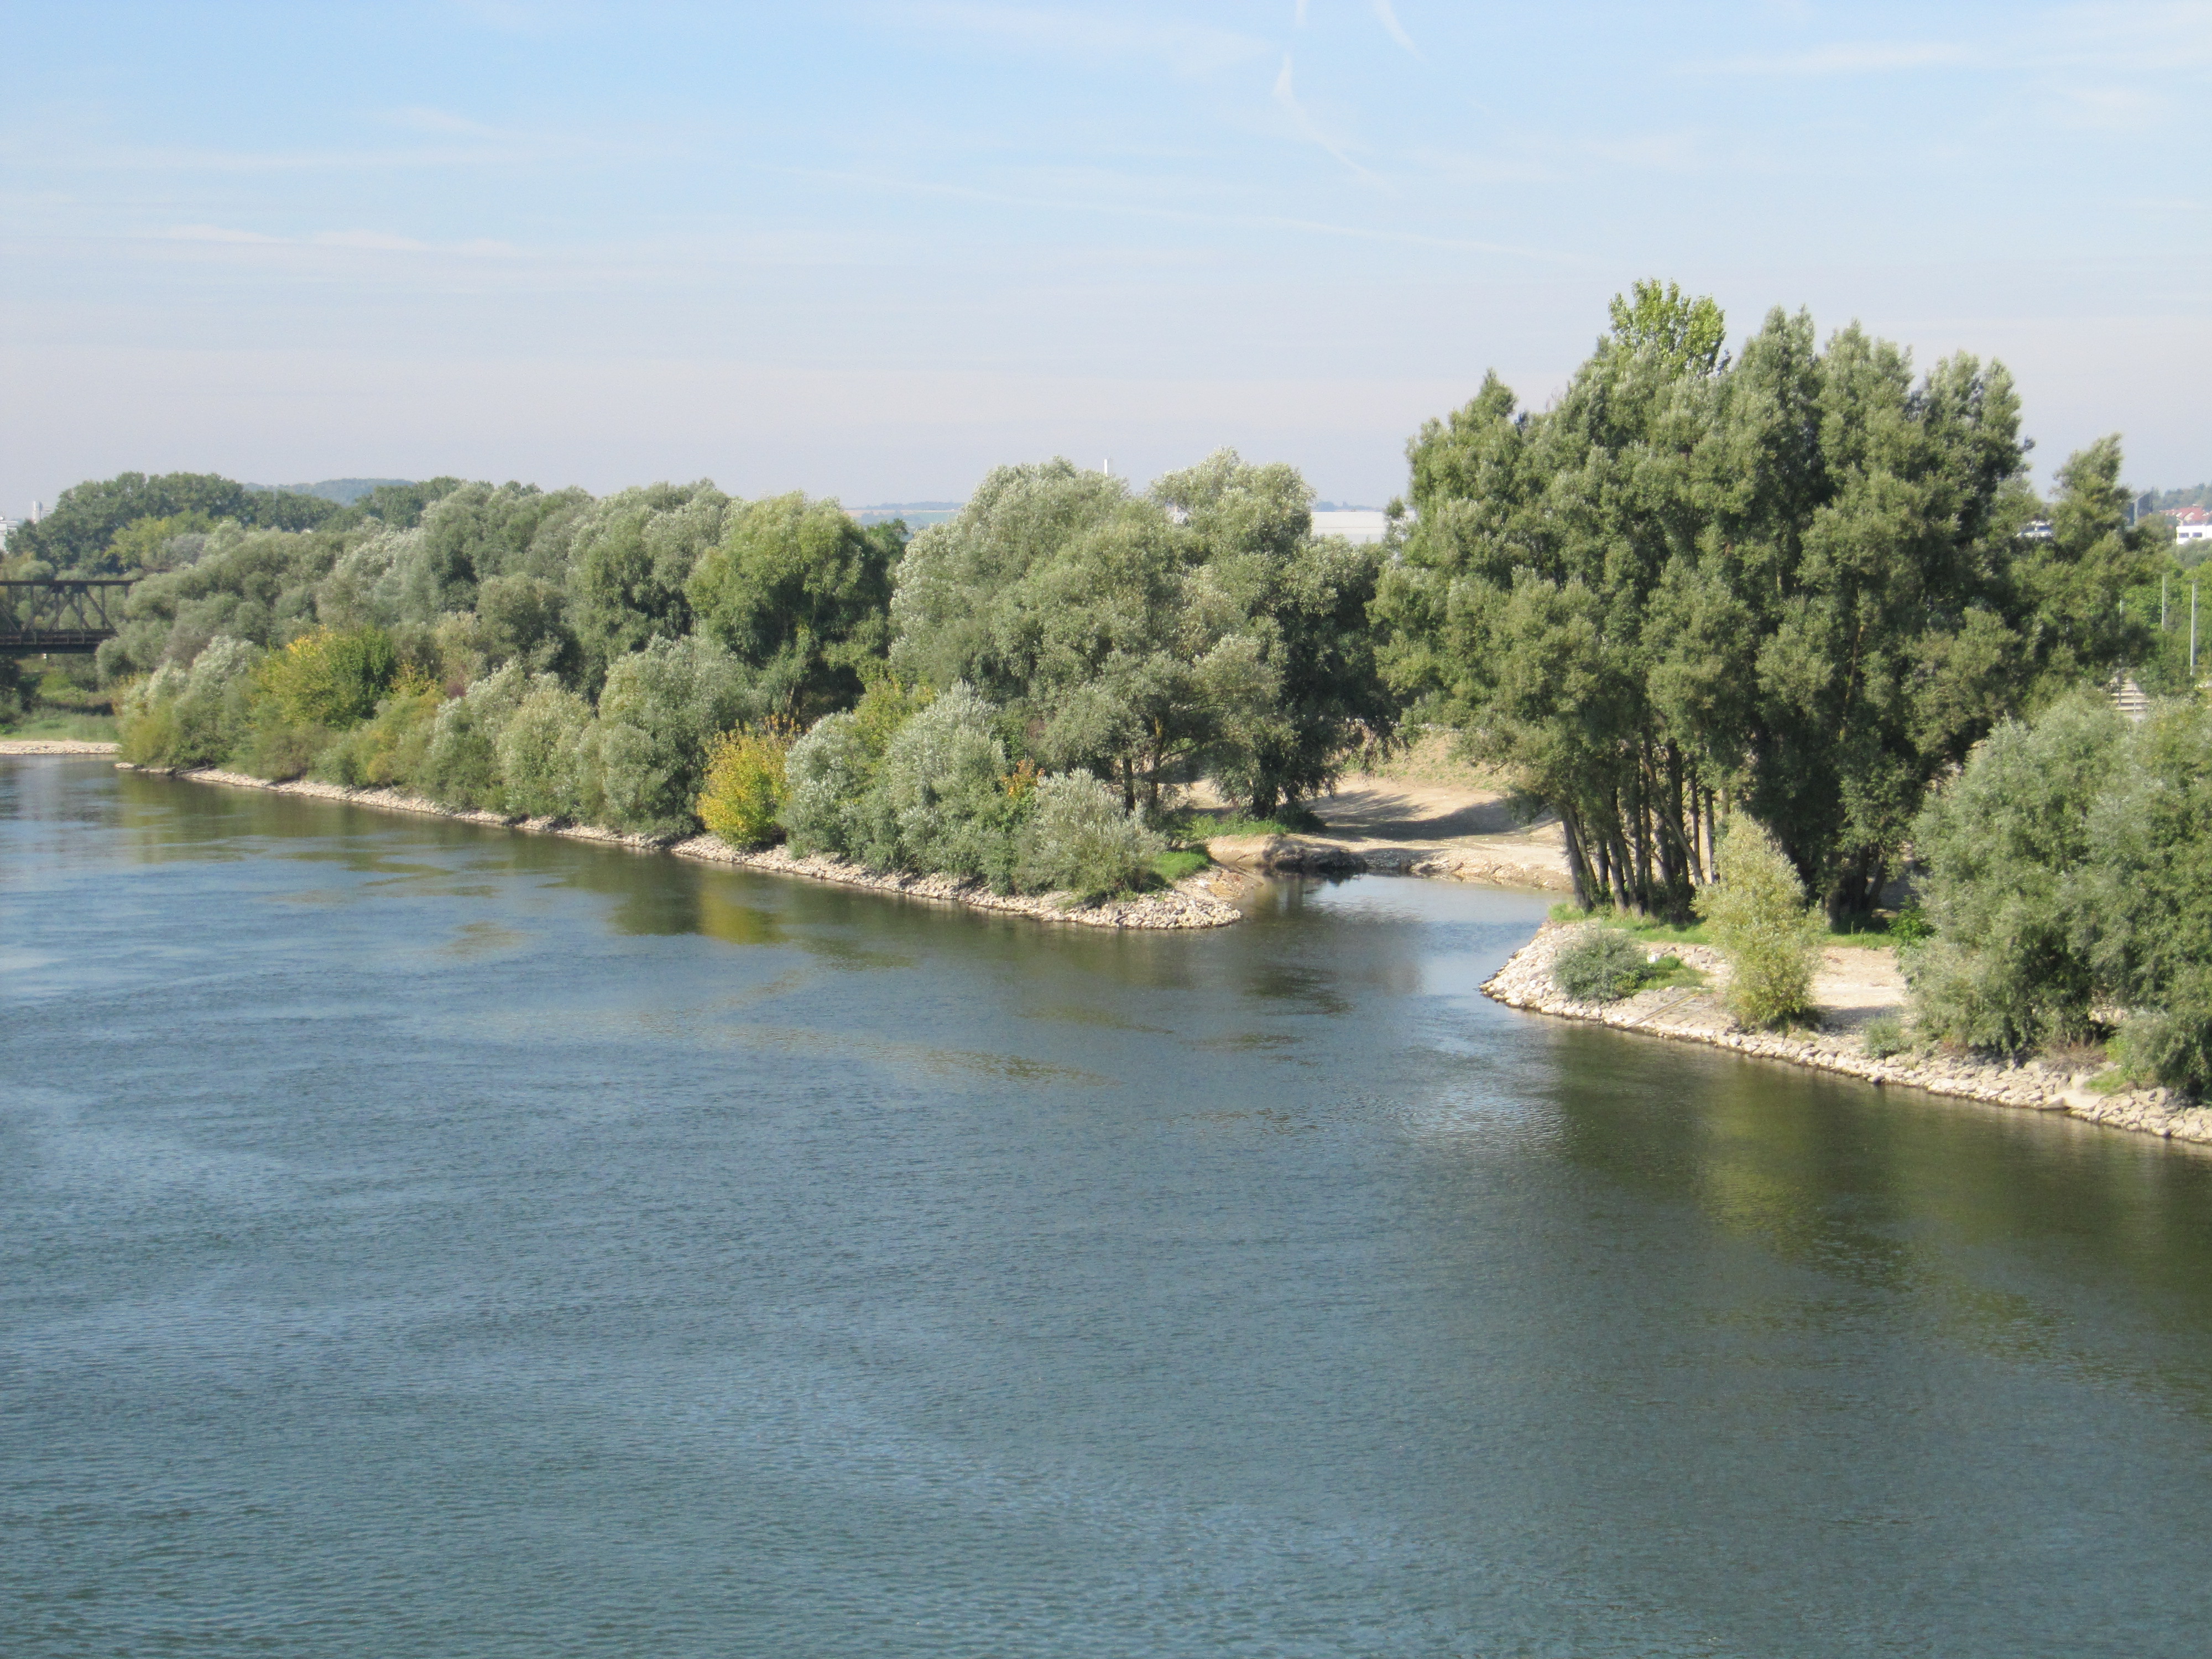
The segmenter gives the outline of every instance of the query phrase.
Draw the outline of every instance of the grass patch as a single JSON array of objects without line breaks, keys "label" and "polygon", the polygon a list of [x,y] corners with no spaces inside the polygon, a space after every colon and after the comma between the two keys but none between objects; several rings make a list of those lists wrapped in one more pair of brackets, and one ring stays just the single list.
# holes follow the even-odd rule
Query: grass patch
[{"label": "grass patch", "polygon": [[32,711],[22,721],[12,726],[0,726],[0,735],[11,738],[101,742],[117,741],[116,722],[112,715],[80,714],[44,708]]},{"label": "grass patch", "polygon": [[1669,952],[1648,964],[1642,982],[1643,988],[1698,988],[1707,985],[1708,976],[1705,972]]},{"label": "grass patch", "polygon": [[1327,833],[1325,820],[1306,808],[1286,805],[1268,818],[1256,818],[1233,811],[1216,815],[1198,809],[1176,816],[1170,829],[1179,841],[1200,841],[1214,837],[1274,835],[1294,836]]},{"label": "grass patch", "polygon": [[1583,910],[1568,901],[1553,904],[1549,913],[1551,921],[1567,924],[1596,920],[1650,944],[1710,944],[1710,939],[1702,922],[1679,927],[1655,918],[1608,909]]},{"label": "grass patch", "polygon": [[[1548,913],[1552,921],[1568,924],[1597,920],[1654,945],[1710,945],[1713,942],[1703,922],[1680,927],[1661,920],[1607,908],[1583,910],[1569,901],[1554,903]],[[1829,929],[1829,937],[1841,943],[1851,943],[1875,949],[1925,939],[1931,932],[1915,907],[1898,916],[1879,915],[1871,921]]]},{"label": "grass patch", "polygon": [[1150,874],[1160,885],[1170,886],[1208,867],[1212,861],[1205,852],[1194,848],[1176,848],[1157,854],[1150,860],[1147,867]]}]

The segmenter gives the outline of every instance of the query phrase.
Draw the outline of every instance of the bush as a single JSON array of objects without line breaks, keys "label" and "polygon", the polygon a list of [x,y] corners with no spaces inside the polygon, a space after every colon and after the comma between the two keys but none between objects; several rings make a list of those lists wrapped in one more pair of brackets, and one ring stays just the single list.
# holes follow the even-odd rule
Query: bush
[{"label": "bush", "polygon": [[854,860],[878,869],[894,867],[901,858],[896,816],[876,784],[878,769],[896,732],[929,702],[927,696],[885,678],[872,683],[853,710],[826,715],[792,747],[787,759],[788,793],[782,817],[793,850]]},{"label": "bush", "polygon": [[877,786],[896,832],[898,862],[905,868],[967,876],[995,875],[1004,881],[1012,872],[1014,820],[1001,780],[1006,770],[1006,749],[993,731],[993,709],[963,683],[907,719],[886,744]]},{"label": "bush", "polygon": [[719,738],[709,752],[705,783],[696,809],[707,830],[733,848],[750,848],[765,845],[777,838],[787,794],[787,757],[792,740],[781,722],[772,720],[762,731],[733,731]]},{"label": "bush", "polygon": [[191,767],[218,764],[250,746],[254,721],[250,696],[259,653],[245,641],[220,636],[208,644],[188,670],[168,663],[145,679],[128,684],[116,699],[122,757],[137,764]]},{"label": "bush", "polygon": [[1925,866],[1924,899],[1937,936],[1913,951],[1909,971],[1917,1024],[1933,1036],[2011,1053],[2088,1036],[2097,978],[2091,955],[2094,907],[2087,890],[2098,849],[2090,828],[2090,809],[2119,770],[2129,747],[2129,726],[2106,698],[2086,695],[2057,704],[2033,726],[2008,722],[1975,748],[1965,769],[1922,812],[1913,830],[1917,853]]},{"label": "bush", "polygon": [[1016,872],[1017,884],[1028,890],[1065,890],[1078,902],[1090,902],[1135,886],[1150,860],[1165,848],[1163,841],[1125,809],[1117,793],[1087,772],[1072,772],[1045,776],[1030,793],[1034,801],[1029,821],[1018,833]]},{"label": "bush", "polygon": [[1890,923],[1887,932],[1888,939],[1898,946],[1907,946],[1923,944],[1934,936],[1935,930],[1921,904],[1917,900],[1909,902],[1900,908]]},{"label": "bush", "polygon": [[0,725],[9,725],[21,720],[25,713],[26,702],[22,694],[21,669],[17,658],[0,655]]},{"label": "bush", "polygon": [[603,805],[599,778],[596,732],[590,707],[582,697],[562,688],[551,676],[538,675],[501,728],[494,748],[507,807],[529,816],[588,821],[597,817]]},{"label": "bush", "polygon": [[1632,994],[1644,982],[1650,967],[1644,948],[1628,934],[1613,927],[1593,927],[1585,929],[1559,951],[1553,963],[1553,977],[1566,994],[1578,1001],[1615,1001]]},{"label": "bush", "polygon": [[1911,1046],[1911,1040],[1903,1022],[1895,1016],[1883,1015],[1870,1020],[1863,1029],[1863,1038],[1868,1055],[1876,1059],[1886,1059],[1907,1051]]},{"label": "bush", "polygon": [[412,786],[422,774],[442,699],[436,684],[404,670],[392,691],[380,701],[373,717],[347,732],[322,751],[314,763],[316,775],[351,787]]},{"label": "bush", "polygon": [[264,659],[257,676],[257,690],[276,705],[287,726],[343,729],[370,717],[396,676],[399,661],[390,635],[374,625],[341,630],[325,626],[302,635]]},{"label": "bush", "polygon": [[677,641],[656,637],[643,649],[619,658],[610,668],[599,702],[599,764],[607,815],[622,828],[653,836],[686,835],[696,830],[696,806],[705,775],[709,749],[720,734],[761,715],[762,701],[739,659],[710,638],[690,635]]},{"label": "bush", "polygon": [[520,665],[510,664],[469,686],[461,697],[446,702],[438,710],[416,785],[433,799],[449,807],[496,811],[509,810],[500,766],[498,744],[501,732],[532,687]]},{"label": "bush", "polygon": [[1729,823],[1717,848],[1718,881],[1699,890],[1695,905],[1730,967],[1731,978],[1725,1000],[1739,1022],[1753,1028],[1774,1027],[1808,1012],[1811,986],[1824,933],[1823,924],[1808,906],[1799,874],[1767,832],[1755,823],[1739,817]]}]

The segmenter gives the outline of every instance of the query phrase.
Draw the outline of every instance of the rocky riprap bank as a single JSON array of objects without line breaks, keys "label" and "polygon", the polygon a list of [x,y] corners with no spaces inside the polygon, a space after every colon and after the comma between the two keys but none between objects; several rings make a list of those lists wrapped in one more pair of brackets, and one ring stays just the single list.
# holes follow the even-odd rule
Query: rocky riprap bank
[{"label": "rocky riprap bank", "polygon": [[305,780],[273,782],[247,775],[214,769],[144,768],[150,773],[193,781],[342,802],[376,810],[430,816],[604,844],[887,892],[1060,923],[1124,930],[1188,930],[1220,927],[1243,920],[1243,909],[1214,888],[1236,884],[1235,875],[1194,875],[1170,890],[1086,905],[1071,904],[1065,895],[1002,895],[979,880],[939,874],[918,875],[884,872],[820,855],[798,856],[780,847],[753,850],[737,849],[708,835],[678,840],[631,835],[555,818],[537,818],[445,807],[425,798],[391,788],[356,788]]},{"label": "rocky riprap bank", "polygon": [[[2092,1072],[2069,1071],[2036,1060],[2014,1063],[1965,1054],[1918,1052],[1880,1058],[1869,1054],[1858,1031],[1753,1031],[1737,1026],[1710,988],[1681,987],[1646,990],[1611,1004],[1577,1001],[1560,989],[1552,974],[1553,958],[1577,933],[1599,923],[1547,923],[1480,988],[1492,999],[1511,1007],[1712,1046],[1830,1071],[1883,1085],[1897,1085],[1994,1104],[2065,1113],[2090,1121],[2189,1142],[2212,1144],[2212,1109],[2164,1088],[2098,1094],[2087,1086]],[[1703,946],[1667,947],[1689,964],[1711,973],[1720,969],[1718,954]]]}]

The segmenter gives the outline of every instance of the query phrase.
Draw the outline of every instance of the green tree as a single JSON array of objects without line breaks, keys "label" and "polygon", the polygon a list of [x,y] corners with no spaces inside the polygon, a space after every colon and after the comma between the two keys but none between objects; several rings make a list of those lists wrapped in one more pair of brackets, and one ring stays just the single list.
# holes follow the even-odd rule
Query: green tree
[{"label": "green tree", "polygon": [[729,499],[704,481],[689,485],[660,484],[627,490],[601,499],[580,515],[574,526],[568,573],[568,620],[581,644],[583,690],[596,692],[614,660],[642,649],[653,639],[678,640],[691,631],[693,619],[686,593],[690,576],[707,550],[720,542]]},{"label": "green tree", "polygon": [[1527,414],[1494,375],[1464,410],[1425,426],[1410,447],[1418,523],[1377,593],[1389,677],[1559,811],[1581,899],[1680,915],[1709,872],[1717,805],[1734,799],[1766,827],[1838,921],[1870,911],[1926,791],[2006,714],[2047,701],[2063,686],[2111,673],[2145,637],[2118,617],[2117,587],[2138,574],[2134,550],[2109,531],[2115,453],[2080,458],[2067,471],[2068,529],[2046,543],[2022,535],[2039,507],[2023,483],[2017,398],[2002,368],[1956,356],[1916,382],[1906,354],[1850,327],[1818,348],[1809,317],[1774,313],[1733,361],[1722,354],[1718,309],[1655,284],[1641,284],[1553,409]]},{"label": "green tree", "polygon": [[320,525],[342,513],[338,503],[285,491],[258,490],[216,475],[179,473],[153,476],[129,471],[107,480],[82,483],[65,490],[40,523],[22,525],[10,533],[8,552],[11,562],[38,560],[60,574],[121,574],[126,569],[110,549],[118,534],[141,520],[190,516],[209,523],[228,519],[246,528],[303,530]]},{"label": "green tree", "polygon": [[892,573],[902,548],[902,527],[890,525],[863,529],[832,500],[813,501],[797,492],[730,509],[721,540],[702,556],[686,584],[688,604],[701,625],[757,671],[763,691],[784,713],[805,721],[856,700],[869,673],[883,662],[889,645],[889,611]]}]

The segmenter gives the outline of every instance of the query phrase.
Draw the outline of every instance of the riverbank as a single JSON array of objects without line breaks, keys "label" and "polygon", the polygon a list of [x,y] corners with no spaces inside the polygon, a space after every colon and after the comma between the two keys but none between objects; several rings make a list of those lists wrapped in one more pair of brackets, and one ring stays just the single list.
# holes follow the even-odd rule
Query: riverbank
[{"label": "riverbank", "polygon": [[113,756],[120,745],[112,741],[40,738],[0,738],[0,757],[16,756]]},{"label": "riverbank", "polygon": [[[1247,884],[1233,872],[1204,871],[1165,890],[1079,906],[1064,894],[1001,895],[978,878],[880,872],[821,855],[799,856],[781,847],[743,851],[706,835],[681,839],[632,835],[562,820],[447,807],[421,796],[391,788],[356,788],[303,779],[276,782],[220,769],[138,769],[118,761],[118,768],[193,781],[339,802],[377,811],[445,817],[457,821],[620,847],[636,851],[877,890],[921,900],[1024,916],[1042,921],[1123,930],[1164,931],[1213,928],[1241,921],[1243,912],[1235,901]],[[26,750],[11,752],[112,752],[99,750]]]},{"label": "riverbank", "polygon": [[1577,1001],[1559,988],[1551,969],[1557,953],[1581,932],[1599,923],[1547,923],[1480,988],[1486,995],[1510,1007],[1715,1047],[1850,1076],[1881,1085],[1894,1085],[1996,1105],[2066,1114],[2091,1122],[2193,1143],[2212,1145],[2212,1109],[2165,1088],[2099,1093],[2088,1085],[2101,1066],[2072,1071],[2039,1060],[2014,1063],[1974,1056],[1924,1050],[1881,1058],[1869,1052],[1863,1030],[1869,1013],[1880,1008],[1841,975],[1833,1006],[1822,994],[1825,975],[1815,981],[1814,998],[1826,1018],[1820,1030],[1778,1032],[1745,1030],[1726,1012],[1717,993],[1726,975],[1717,952],[1699,945],[1670,946],[1668,950],[1708,976],[1706,986],[1653,988],[1611,1004]]}]

